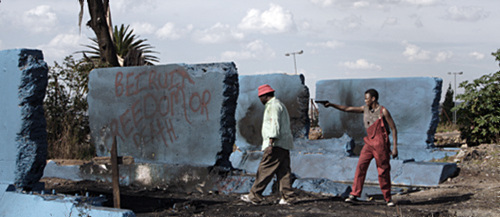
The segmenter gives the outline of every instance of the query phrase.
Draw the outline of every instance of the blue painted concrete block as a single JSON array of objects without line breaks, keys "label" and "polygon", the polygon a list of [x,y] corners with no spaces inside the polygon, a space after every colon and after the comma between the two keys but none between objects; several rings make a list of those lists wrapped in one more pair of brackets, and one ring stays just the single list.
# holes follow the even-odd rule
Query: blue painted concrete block
[{"label": "blue painted concrete block", "polygon": [[[442,78],[420,77],[410,77],[406,78],[385,78],[361,79],[321,80],[316,83],[316,99],[321,100],[325,100],[337,104],[351,106],[364,106],[364,94],[367,89],[374,88],[379,92],[379,103],[390,111],[398,130],[398,146],[400,159],[414,159],[417,161],[427,161],[444,157],[446,153],[438,150],[434,149],[434,136],[439,119],[439,102],[441,94],[442,84]],[[363,145],[363,137],[367,134],[363,124],[363,114],[343,112],[331,107],[326,108],[322,105],[318,105],[319,113],[319,124],[323,132],[324,138],[337,138],[346,133],[355,140],[356,145]]]}]

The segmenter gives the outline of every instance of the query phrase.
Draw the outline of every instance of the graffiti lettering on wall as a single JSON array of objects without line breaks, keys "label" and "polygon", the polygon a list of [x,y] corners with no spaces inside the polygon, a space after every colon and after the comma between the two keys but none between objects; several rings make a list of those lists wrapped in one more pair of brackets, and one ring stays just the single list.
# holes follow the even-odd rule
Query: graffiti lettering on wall
[{"label": "graffiti lettering on wall", "polygon": [[[178,139],[175,129],[177,125],[173,124],[183,120],[186,124],[193,125],[192,121],[193,115],[201,115],[204,120],[210,120],[208,108],[211,98],[211,94],[209,90],[196,91],[196,83],[183,68],[170,71],[160,72],[153,70],[138,72],[117,72],[115,76],[115,82],[114,95],[119,99],[126,98],[126,101],[135,100],[130,106],[116,118],[112,119],[110,126],[112,134],[123,141],[127,139],[132,139],[135,145],[139,147],[143,144],[153,143],[156,140],[161,141],[166,147]],[[172,123],[172,118],[176,121]]]}]

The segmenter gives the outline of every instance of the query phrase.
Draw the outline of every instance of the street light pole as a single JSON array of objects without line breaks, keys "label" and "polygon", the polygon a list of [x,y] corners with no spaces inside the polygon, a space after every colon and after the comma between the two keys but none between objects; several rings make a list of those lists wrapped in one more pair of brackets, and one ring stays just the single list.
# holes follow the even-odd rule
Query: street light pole
[{"label": "street light pole", "polygon": [[[453,103],[454,101],[454,106],[455,108],[457,104],[456,103],[456,77],[457,75],[461,75],[464,73],[462,72],[448,72],[449,75],[453,74],[454,76],[454,96]],[[453,114],[453,122],[456,126],[456,109]]]},{"label": "street light pole", "polygon": [[291,55],[293,56],[294,64],[295,74],[297,74],[296,59],[296,54],[301,55],[299,54],[303,54],[303,50],[296,52],[286,53],[285,56],[289,56]]}]

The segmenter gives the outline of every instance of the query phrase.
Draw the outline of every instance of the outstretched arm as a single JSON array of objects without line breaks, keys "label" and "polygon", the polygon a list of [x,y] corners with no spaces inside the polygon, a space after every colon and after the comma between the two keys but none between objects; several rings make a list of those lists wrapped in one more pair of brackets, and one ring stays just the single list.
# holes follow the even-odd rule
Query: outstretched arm
[{"label": "outstretched arm", "polygon": [[348,106],[340,105],[328,102],[329,101],[320,101],[322,102],[317,102],[322,104],[326,107],[333,107],[339,110],[346,112],[359,113],[363,113],[363,106],[359,107]]},{"label": "outstretched arm", "polygon": [[396,158],[398,156],[397,141],[397,129],[395,124],[393,120],[391,115],[388,110],[384,108],[382,112],[392,132],[393,142],[393,148],[391,154],[394,157],[392,158]]}]

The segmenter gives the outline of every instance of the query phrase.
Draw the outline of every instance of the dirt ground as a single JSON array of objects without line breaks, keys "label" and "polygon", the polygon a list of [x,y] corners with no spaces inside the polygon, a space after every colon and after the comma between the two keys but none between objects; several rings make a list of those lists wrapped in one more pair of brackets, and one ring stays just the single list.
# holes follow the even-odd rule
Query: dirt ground
[{"label": "dirt ground", "polygon": [[[458,175],[433,188],[408,188],[407,192],[397,194],[392,197],[398,205],[394,207],[387,207],[381,198],[375,198],[371,201],[348,204],[343,202],[343,198],[310,194],[305,192],[298,192],[298,200],[290,206],[276,204],[279,198],[275,196],[268,196],[264,204],[258,205],[251,205],[239,200],[240,194],[225,195],[214,192],[204,194],[197,192],[187,193],[158,189],[148,190],[135,186],[121,188],[121,202],[122,208],[133,210],[138,217],[175,216],[315,216],[345,216],[349,217],[372,216],[483,216],[500,216],[500,144],[484,144],[477,147],[462,147],[458,155],[439,160],[443,162],[457,162],[460,171]],[[95,196],[102,195],[109,199],[103,204],[112,208],[112,188],[110,183],[95,182],[89,181],[76,182],[60,179],[42,179],[48,189],[54,189],[59,193],[76,194],[84,195],[86,191]]]}]

